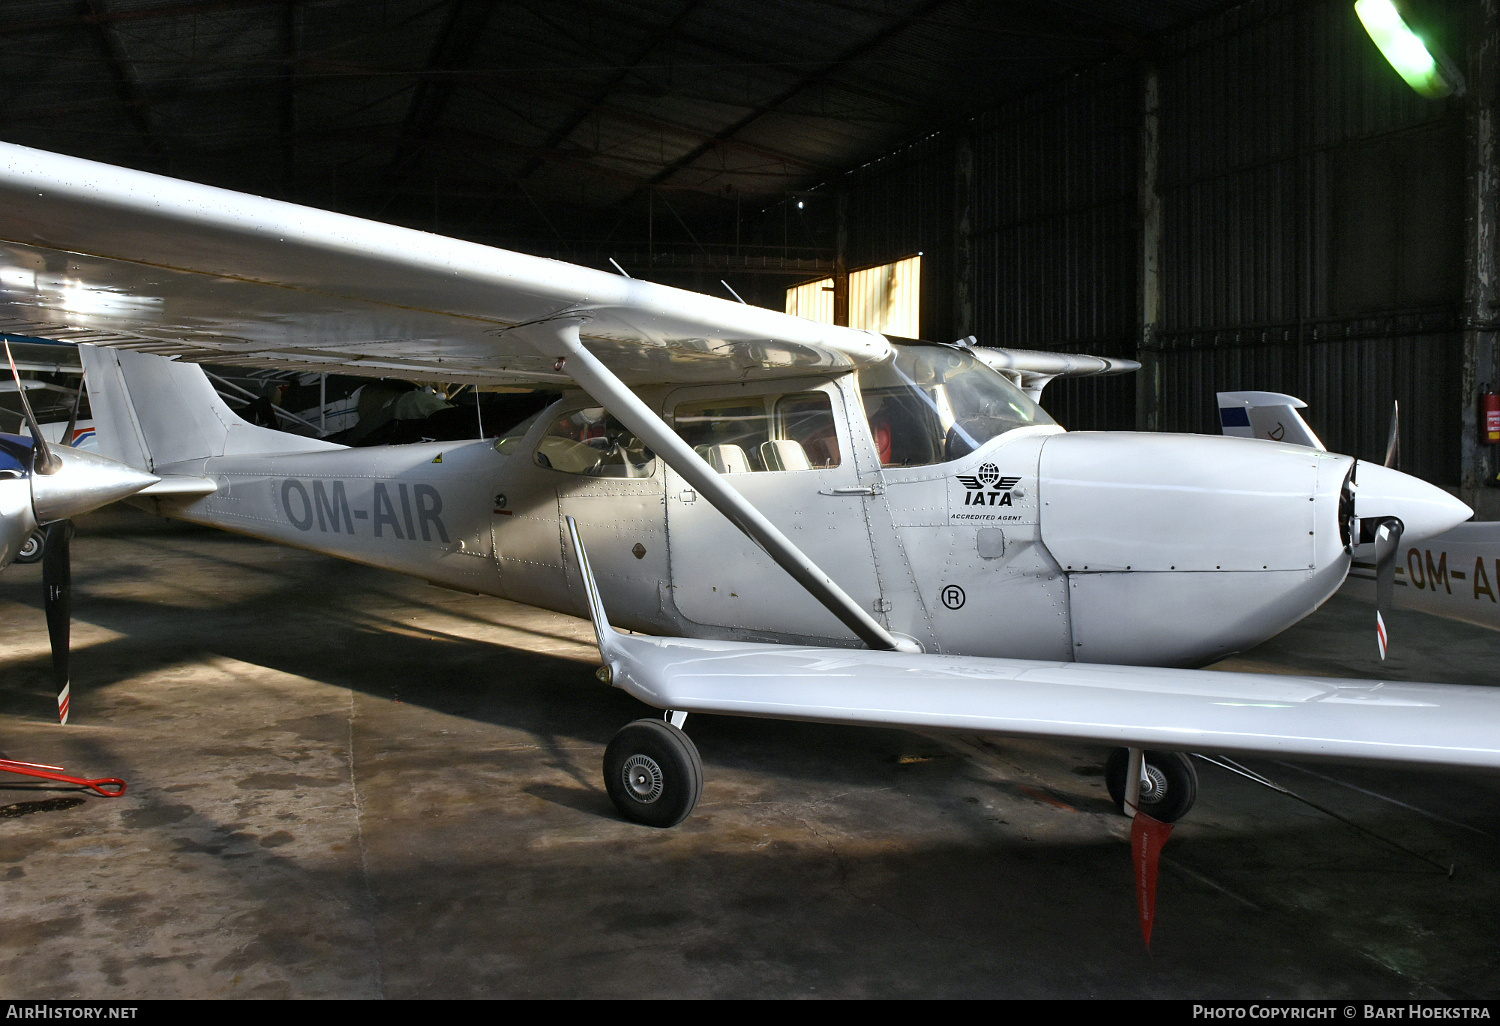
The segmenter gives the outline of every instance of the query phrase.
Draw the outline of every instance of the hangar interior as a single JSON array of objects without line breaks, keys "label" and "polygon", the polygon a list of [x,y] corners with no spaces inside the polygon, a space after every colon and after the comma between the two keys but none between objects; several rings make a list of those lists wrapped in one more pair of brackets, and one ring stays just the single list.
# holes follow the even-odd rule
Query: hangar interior
[{"label": "hangar interior", "polygon": [[[1399,401],[1402,469],[1456,493],[1488,519],[1500,519],[1499,463],[1484,442],[1480,395],[1500,381],[1494,357],[1500,284],[1495,114],[1500,38],[1498,0],[1406,0],[1403,8],[1464,82],[1448,97],[1421,96],[1395,73],[1345,0],[756,0],[13,0],[0,17],[0,139],[597,268],[779,310],[801,301],[842,325],[889,300],[902,273],[905,333],[929,340],[1136,359],[1139,373],[1052,382],[1043,404],[1068,429],[1219,433],[1215,392],[1260,389],[1296,395],[1328,450],[1379,462]],[[704,716],[720,785],[695,821],[666,837],[617,822],[592,784],[603,740],[632,703],[617,692],[584,691],[597,658],[587,624],[315,557],[111,512],[90,522],[99,569],[83,601],[76,671],[129,684],[80,694],[94,726],[62,742],[33,714],[47,657],[36,626],[13,616],[0,633],[24,668],[0,696],[11,750],[106,761],[162,785],[141,806],[49,827],[46,815],[19,819],[3,848],[10,991],[29,996],[1150,997],[1367,996],[1459,999],[1500,995],[1494,931],[1496,791],[1492,777],[1356,773],[1295,780],[1321,804],[1363,813],[1385,840],[1366,841],[1301,806],[1290,812],[1228,772],[1162,880],[1179,927],[1142,949],[1126,880],[1129,824],[1115,819],[1091,748],[778,724],[765,736]],[[1335,604],[1325,616],[1234,660],[1229,669],[1489,683],[1494,634],[1408,619],[1405,651],[1384,664],[1353,646],[1368,633],[1363,607]],[[36,606],[34,575],[19,566],[0,581],[12,610]],[[490,429],[534,411],[534,399],[499,397]],[[220,367],[227,389],[254,401],[257,380]],[[78,879],[71,869],[103,854],[114,860]]]},{"label": "hangar interior", "polygon": [[1141,358],[1143,374],[1054,384],[1048,406],[1070,428],[1215,431],[1215,390],[1280,390],[1308,401],[1310,421],[1331,450],[1372,457],[1384,448],[1393,400],[1402,404],[1403,467],[1480,502],[1497,469],[1479,438],[1478,397],[1493,375],[1494,288],[1493,20],[1484,3],[1409,3],[1410,15],[1469,83],[1461,96],[1423,98],[1395,74],[1346,3],[1291,0],[1108,3],[826,2],[503,3],[498,0],[176,0],[25,0],[6,12],[4,132],[7,140],[602,268],[780,309],[790,286],[829,279],[837,317],[847,318],[847,275],[921,253],[920,338]]}]

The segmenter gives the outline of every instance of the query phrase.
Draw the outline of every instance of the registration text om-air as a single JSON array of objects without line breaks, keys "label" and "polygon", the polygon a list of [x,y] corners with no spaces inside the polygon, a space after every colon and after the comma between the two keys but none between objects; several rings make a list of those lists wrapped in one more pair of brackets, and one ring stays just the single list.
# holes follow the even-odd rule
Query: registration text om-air
[{"label": "registration text om-air", "polygon": [[448,542],[449,537],[442,519],[443,499],[435,487],[423,483],[375,482],[370,493],[369,507],[351,506],[344,481],[286,479],[280,484],[279,493],[282,509],[292,526],[305,532],[364,534],[364,524],[369,523],[369,534],[375,538],[390,536],[397,539]]}]

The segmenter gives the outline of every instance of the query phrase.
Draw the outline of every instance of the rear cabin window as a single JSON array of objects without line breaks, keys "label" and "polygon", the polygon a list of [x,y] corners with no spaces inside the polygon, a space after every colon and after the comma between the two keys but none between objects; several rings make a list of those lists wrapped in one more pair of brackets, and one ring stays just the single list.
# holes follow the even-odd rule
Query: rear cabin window
[{"label": "rear cabin window", "polygon": [[600,407],[572,411],[557,418],[539,442],[533,458],[537,465],[565,473],[596,477],[637,478],[650,476],[654,469],[654,454],[627,428]]},{"label": "rear cabin window", "polygon": [[696,401],[677,405],[672,416],[678,434],[719,473],[778,472],[832,468],[840,465],[841,456],[830,396],[821,390],[782,395]]}]

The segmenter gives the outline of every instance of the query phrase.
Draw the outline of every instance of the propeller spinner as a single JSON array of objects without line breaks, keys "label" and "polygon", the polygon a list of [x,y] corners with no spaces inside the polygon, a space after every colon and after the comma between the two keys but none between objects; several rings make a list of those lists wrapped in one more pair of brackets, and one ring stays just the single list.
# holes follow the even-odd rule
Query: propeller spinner
[{"label": "propeller spinner", "polygon": [[1351,479],[1353,490],[1353,511],[1359,525],[1358,540],[1361,545],[1373,545],[1376,565],[1377,596],[1376,607],[1377,644],[1381,658],[1385,659],[1388,645],[1387,618],[1391,608],[1396,563],[1404,535],[1415,541],[1441,534],[1472,516],[1472,510],[1440,488],[1385,466],[1357,460]]}]

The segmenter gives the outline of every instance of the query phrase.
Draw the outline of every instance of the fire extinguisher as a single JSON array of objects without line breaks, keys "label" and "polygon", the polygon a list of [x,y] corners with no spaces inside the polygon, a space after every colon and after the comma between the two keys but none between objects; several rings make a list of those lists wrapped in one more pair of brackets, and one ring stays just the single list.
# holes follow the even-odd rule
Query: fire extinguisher
[{"label": "fire extinguisher", "polygon": [[1489,384],[1481,385],[1482,440],[1487,444],[1500,444],[1500,395],[1490,389]]}]

